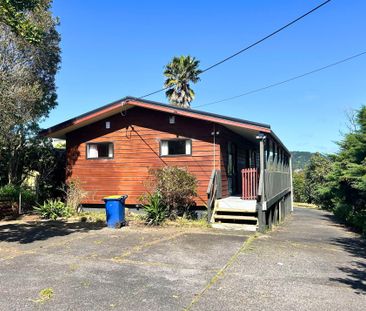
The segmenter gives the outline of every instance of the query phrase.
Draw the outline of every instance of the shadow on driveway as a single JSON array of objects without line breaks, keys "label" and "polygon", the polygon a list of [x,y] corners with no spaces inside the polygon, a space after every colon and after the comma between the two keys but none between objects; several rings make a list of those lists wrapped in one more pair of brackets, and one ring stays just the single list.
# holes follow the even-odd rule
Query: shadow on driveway
[{"label": "shadow on driveway", "polygon": [[[350,265],[346,266],[341,266],[337,268],[348,276],[344,278],[329,278],[329,280],[333,282],[337,282],[348,286],[352,288],[357,294],[361,294],[366,295],[366,241],[359,236],[358,235],[350,237],[339,237],[331,239],[331,244],[333,245],[342,247],[347,253],[356,259]],[[345,231],[354,232],[353,228],[348,228],[344,226],[341,222],[339,222],[335,216],[331,214],[328,214],[323,217],[338,225],[343,227]]]},{"label": "shadow on driveway", "polygon": [[58,221],[48,221],[46,222],[40,222],[18,223],[6,224],[0,225],[0,242],[16,242],[23,244],[32,243],[36,241],[46,240],[53,237],[62,236],[66,236],[74,233],[83,232],[87,232],[92,231],[99,230],[105,227],[105,223],[87,223],[85,222],[69,223]]},{"label": "shadow on driveway", "polygon": [[329,280],[333,282],[338,282],[347,285],[353,289],[354,289],[355,293],[360,294],[366,295],[366,284],[364,283],[366,279],[366,264],[361,262],[354,262],[351,267],[339,267],[339,270],[347,274],[347,278],[330,278]]},{"label": "shadow on driveway", "polygon": [[330,278],[331,281],[341,283],[347,285],[353,289],[358,294],[362,294],[366,295],[366,261],[363,259],[366,259],[366,245],[365,241],[360,238],[346,237],[341,237],[333,240],[332,243],[334,245],[340,246],[352,256],[358,259],[357,261],[353,261],[351,265],[349,266],[338,267],[339,270],[347,274],[347,278]]}]

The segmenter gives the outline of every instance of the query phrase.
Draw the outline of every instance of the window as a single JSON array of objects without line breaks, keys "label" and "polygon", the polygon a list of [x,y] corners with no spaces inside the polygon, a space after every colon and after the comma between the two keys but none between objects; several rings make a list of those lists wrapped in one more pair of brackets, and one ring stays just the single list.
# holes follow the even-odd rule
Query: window
[{"label": "window", "polygon": [[92,159],[109,158],[113,158],[114,152],[113,143],[107,142],[105,143],[89,143],[88,142],[86,152],[87,150],[87,159]]},{"label": "window", "polygon": [[190,155],[191,153],[191,140],[187,139],[181,139],[177,140],[162,140],[160,143],[160,155],[163,156],[185,155]]},{"label": "window", "polygon": [[169,124],[175,124],[175,116],[169,116]]}]

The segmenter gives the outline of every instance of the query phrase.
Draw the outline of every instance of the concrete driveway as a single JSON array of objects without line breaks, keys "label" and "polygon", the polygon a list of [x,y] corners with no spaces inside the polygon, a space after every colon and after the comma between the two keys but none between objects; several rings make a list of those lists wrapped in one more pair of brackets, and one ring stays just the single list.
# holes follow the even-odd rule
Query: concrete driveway
[{"label": "concrete driveway", "polygon": [[[257,237],[237,232],[222,232],[209,229],[145,228],[125,228],[117,231],[86,224],[17,224],[1,223],[0,230],[0,310],[309,310],[366,310],[366,246],[357,236],[336,223],[328,212],[295,208],[295,213],[287,222],[268,234]],[[39,293],[45,289],[54,293],[50,299],[40,297]]]},{"label": "concrete driveway", "polygon": [[[48,223],[11,224],[1,223],[0,230],[0,310],[177,310],[181,310],[188,306],[196,295],[242,246],[248,235],[244,233],[232,232],[221,232],[209,229],[155,228],[137,228],[127,227],[120,230],[114,230],[83,223],[76,224]],[[52,299],[43,299],[38,295],[44,289],[53,291]]]},{"label": "concrete driveway", "polygon": [[330,213],[317,210],[295,208],[293,216],[283,225],[277,228],[269,234],[261,236],[252,243],[249,249],[239,254],[237,260],[225,271],[224,276],[206,291],[192,306],[191,310],[250,310],[327,311],[366,310],[366,245],[357,234],[352,233],[336,222]]}]

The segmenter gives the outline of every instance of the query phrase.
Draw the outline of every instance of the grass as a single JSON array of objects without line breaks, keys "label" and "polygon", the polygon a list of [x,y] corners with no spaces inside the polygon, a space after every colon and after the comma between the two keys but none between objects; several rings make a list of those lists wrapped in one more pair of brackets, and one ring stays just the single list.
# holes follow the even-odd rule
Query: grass
[{"label": "grass", "polygon": [[54,293],[53,289],[51,288],[44,288],[46,289],[42,289],[39,293],[39,298],[32,301],[43,304],[45,302],[49,300],[53,297]]},{"label": "grass", "polygon": [[[82,212],[76,216],[76,219],[83,222],[106,222],[106,214],[103,210],[103,212]],[[128,221],[132,221],[136,222],[143,221],[143,215],[132,213],[131,213],[126,210],[126,220]]]},{"label": "grass", "polygon": [[182,217],[178,217],[177,219],[173,220],[166,220],[163,224],[163,226],[174,227],[179,227],[198,228],[209,228],[210,226],[206,219],[200,218],[202,219],[189,219]]},{"label": "grass", "polygon": [[129,212],[126,213],[126,218],[127,222],[132,222],[134,224],[138,224],[140,225],[145,224],[145,215],[141,214],[140,214]]},{"label": "grass", "polygon": [[[209,228],[210,226],[205,218],[200,219],[188,219],[184,217],[179,217],[173,221],[168,219],[163,222],[162,227],[176,227],[197,228]],[[105,212],[83,212],[72,218],[81,222],[106,223],[106,217]],[[126,211],[126,220],[130,225],[135,226],[145,226],[145,216],[141,214],[134,213]]]},{"label": "grass", "polygon": [[315,209],[319,209],[319,207],[317,205],[313,204],[298,202],[293,202],[293,203],[295,207],[310,208]]},{"label": "grass", "polygon": [[85,288],[89,288],[91,284],[91,281],[87,280],[85,280],[81,282],[81,285]]},{"label": "grass", "polygon": [[[171,220],[167,219],[162,223],[161,227],[176,227],[197,228],[206,228],[210,227],[210,226],[205,219],[199,219],[195,220],[191,219],[188,219],[184,217],[179,217],[174,220]],[[131,213],[132,212],[126,214],[126,220],[131,223],[129,224],[136,225],[145,225],[146,223],[145,217],[143,214],[139,214]]]},{"label": "grass", "polygon": [[79,267],[79,265],[77,264],[71,264],[70,263],[69,268],[71,272],[75,272]]},{"label": "grass", "polygon": [[82,222],[101,222],[105,223],[106,221],[106,216],[105,212],[82,212],[76,216],[77,219]]}]

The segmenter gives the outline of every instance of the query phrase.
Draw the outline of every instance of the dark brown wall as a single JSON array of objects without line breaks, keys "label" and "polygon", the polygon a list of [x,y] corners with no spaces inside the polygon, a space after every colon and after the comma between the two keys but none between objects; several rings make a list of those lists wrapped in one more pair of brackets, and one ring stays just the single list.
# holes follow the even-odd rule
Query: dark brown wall
[{"label": "dark brown wall", "polygon": [[[136,107],[127,111],[125,116],[116,115],[69,133],[67,137],[67,146],[68,158],[67,175],[69,180],[77,178],[82,184],[84,189],[89,192],[89,197],[82,203],[89,204],[101,204],[104,196],[119,194],[129,194],[127,204],[139,204],[139,198],[146,190],[145,183],[149,176],[149,169],[169,165],[185,167],[197,177],[198,183],[198,190],[197,205],[205,205],[207,198],[206,192],[213,165],[213,151],[212,134],[213,126],[210,122],[202,121],[176,116],[176,123],[172,125],[168,123],[169,114]],[[159,157],[159,139],[178,138],[192,138],[192,156]],[[114,159],[86,159],[86,142],[106,142],[114,142]],[[217,163],[220,163],[220,145],[216,144]],[[105,121],[111,121],[111,129],[105,129]]]},{"label": "dark brown wall", "polygon": [[[173,165],[186,168],[198,178],[198,195],[196,201],[197,205],[205,205],[207,200],[206,191],[213,167],[214,156],[213,133],[213,126],[211,122],[203,121],[177,116],[175,125],[169,124],[169,114],[137,107],[126,112],[124,116],[119,114],[105,119],[84,127],[68,134],[67,139],[67,176],[68,180],[78,179],[89,194],[83,204],[102,204],[102,197],[118,194],[129,194],[127,204],[139,204],[139,198],[147,189],[147,182],[149,178],[149,169],[161,167],[165,165]],[[249,166],[248,159],[248,150],[255,150],[256,146],[252,145],[242,137],[224,127],[216,125],[216,131],[220,132],[216,139],[216,169],[222,169],[222,197],[228,196],[227,163],[227,147],[229,141],[235,142],[237,148],[238,163],[237,168],[238,192],[241,188],[241,169]],[[159,143],[160,139],[170,139],[173,138],[192,138],[192,156],[183,156],[160,157]],[[114,159],[86,159],[86,146],[87,142],[114,142]],[[105,121],[111,121],[111,129],[105,129]]]}]

